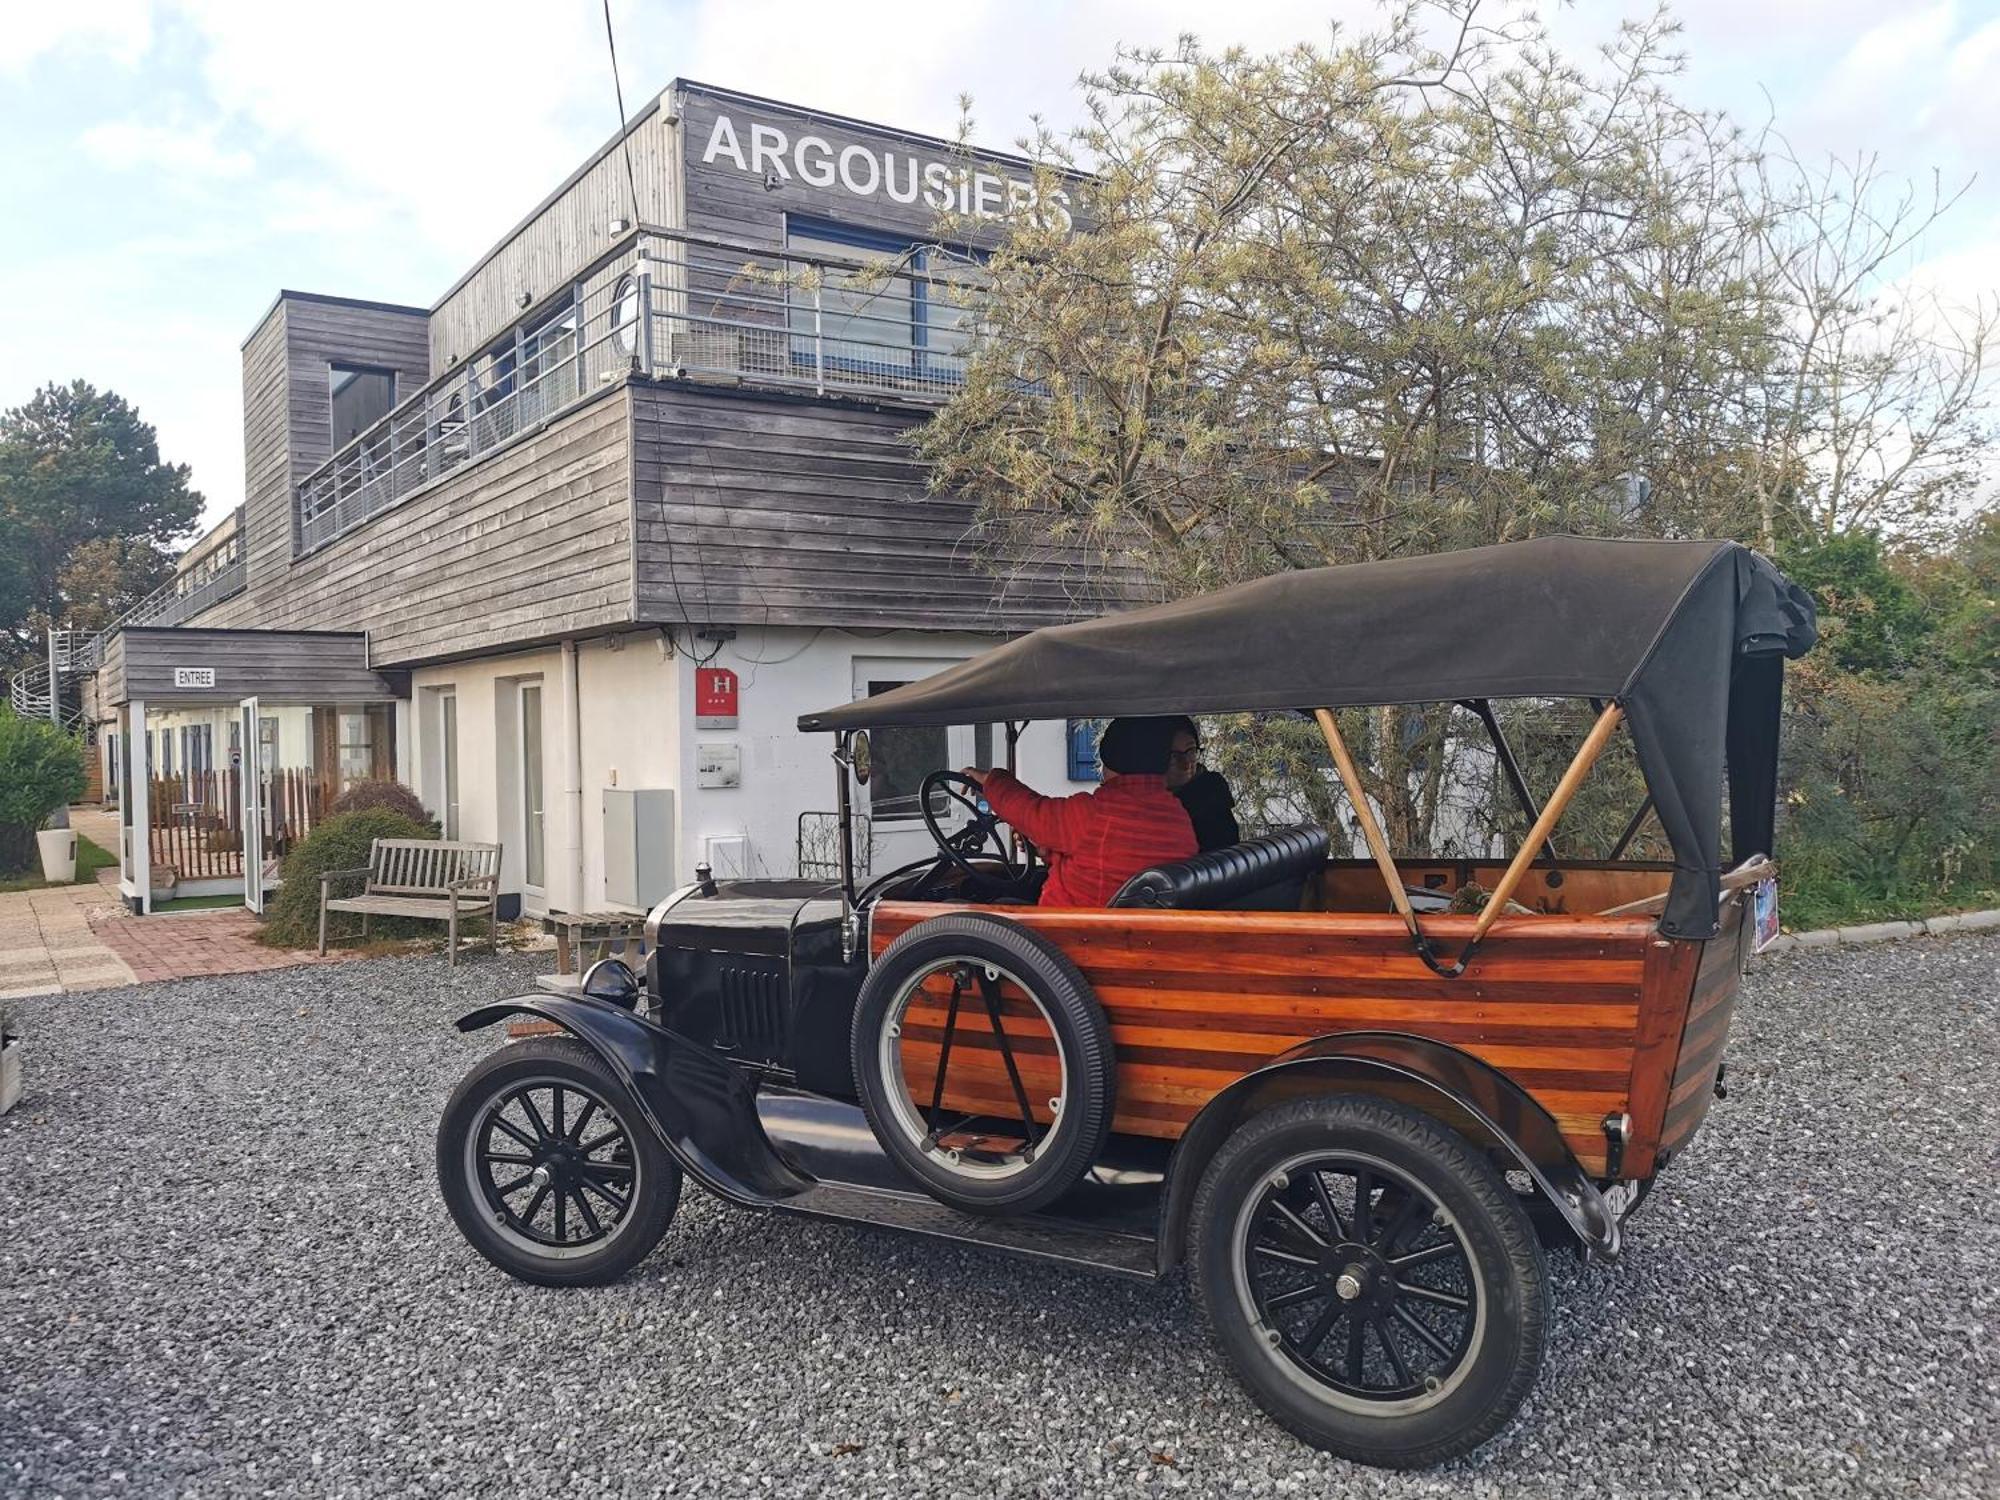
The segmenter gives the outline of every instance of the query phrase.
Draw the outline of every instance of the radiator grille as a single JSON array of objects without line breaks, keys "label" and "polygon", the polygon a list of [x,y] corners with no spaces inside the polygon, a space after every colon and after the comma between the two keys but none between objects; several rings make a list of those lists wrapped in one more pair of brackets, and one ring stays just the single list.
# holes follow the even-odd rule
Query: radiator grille
[{"label": "radiator grille", "polygon": [[722,964],[718,970],[718,993],[717,1042],[724,1047],[776,1056],[785,1034],[785,978],[782,966],[763,967],[740,963]]}]

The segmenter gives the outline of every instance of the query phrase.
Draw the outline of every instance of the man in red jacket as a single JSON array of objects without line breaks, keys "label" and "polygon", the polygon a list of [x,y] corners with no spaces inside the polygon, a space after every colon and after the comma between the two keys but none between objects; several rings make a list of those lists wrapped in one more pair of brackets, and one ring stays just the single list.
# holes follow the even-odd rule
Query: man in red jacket
[{"label": "man in red jacket", "polygon": [[1198,844],[1187,812],[1165,781],[1176,718],[1115,718],[1104,730],[1098,749],[1103,782],[1095,791],[1056,798],[1029,789],[1008,771],[967,769],[963,774],[979,783],[993,811],[1041,851],[1050,869],[1038,903],[1054,907],[1105,907],[1127,879],[1152,865],[1184,859],[1197,852]]}]

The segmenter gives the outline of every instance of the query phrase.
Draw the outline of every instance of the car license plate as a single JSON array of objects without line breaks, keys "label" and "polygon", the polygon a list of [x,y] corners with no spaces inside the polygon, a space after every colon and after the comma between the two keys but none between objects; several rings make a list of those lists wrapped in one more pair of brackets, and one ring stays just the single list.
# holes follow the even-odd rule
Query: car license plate
[{"label": "car license plate", "polygon": [[1636,1181],[1620,1181],[1604,1191],[1603,1197],[1614,1221],[1621,1222],[1636,1205],[1641,1195],[1642,1184]]},{"label": "car license plate", "polygon": [[1754,926],[1753,952],[1760,952],[1779,936],[1779,926],[1777,884],[1775,877],[1768,877],[1754,886],[1752,912]]}]

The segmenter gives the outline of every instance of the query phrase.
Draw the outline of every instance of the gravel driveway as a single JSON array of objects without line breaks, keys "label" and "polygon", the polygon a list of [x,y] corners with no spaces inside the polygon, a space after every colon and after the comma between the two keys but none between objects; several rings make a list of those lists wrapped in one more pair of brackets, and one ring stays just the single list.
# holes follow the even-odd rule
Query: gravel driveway
[{"label": "gravel driveway", "polygon": [[1313,1453],[1262,1419],[1219,1365],[1180,1280],[1152,1289],[874,1233],[744,1214],[692,1193],[663,1247],[622,1285],[573,1293],[508,1282],[466,1248],[444,1215],[433,1180],[431,1132],[448,1088],[493,1038],[460,1038],[447,1018],[530,974],[536,962],[401,959],[48,998],[17,1006],[30,1037],[28,1098],[0,1124],[0,1494],[476,1494],[955,1495],[1143,1493],[1443,1496],[2000,1495],[2000,1235],[1993,1203],[2000,1136],[2000,937],[1971,937],[1792,955],[1755,970],[1738,1013],[1726,1101],[1632,1226],[1619,1268],[1555,1261],[1558,1316],[1541,1385],[1512,1428],[1471,1459],[1430,1475],[1376,1473]]}]

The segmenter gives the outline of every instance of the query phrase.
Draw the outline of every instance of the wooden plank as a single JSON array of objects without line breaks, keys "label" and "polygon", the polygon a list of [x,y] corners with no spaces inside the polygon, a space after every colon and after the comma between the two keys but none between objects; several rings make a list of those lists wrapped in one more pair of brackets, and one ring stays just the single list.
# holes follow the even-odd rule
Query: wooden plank
[{"label": "wooden plank", "polygon": [[[1106,1007],[1119,1060],[1116,1129],[1173,1139],[1218,1090],[1305,1040],[1341,1030],[1388,1029],[1429,1037],[1478,1056],[1517,1081],[1551,1112],[1587,1170],[1601,1170],[1605,1157],[1602,1118],[1630,1108],[1642,997],[1654,935],[1650,919],[1509,918],[1495,924],[1472,977],[1442,981],[1409,952],[1407,935],[1392,914],[1079,911],[1027,909],[1007,916],[1056,940],[1090,979]],[[950,1080],[954,1098],[964,1076],[963,1109],[995,1104],[992,1090],[1006,1085],[994,1042],[982,1016],[956,1038]],[[945,1021],[945,991],[933,986],[912,1005],[902,1034],[910,1069],[934,1069]],[[1055,1066],[1043,1021],[1023,997],[1002,1005],[1002,1027],[1041,1068]],[[874,908],[869,945],[877,955],[902,932],[942,910],[934,904],[889,902]],[[1472,917],[1438,918],[1441,942],[1472,926]],[[1680,1034],[1655,1018],[1656,1048],[1674,1045]]]},{"label": "wooden plank", "polygon": [[1656,936],[1649,945],[1637,1019],[1630,1092],[1631,1137],[1625,1149],[1622,1174],[1631,1178],[1646,1178],[1652,1173],[1663,1128],[1672,1071],[1686,1017],[1689,997],[1704,945]]}]

